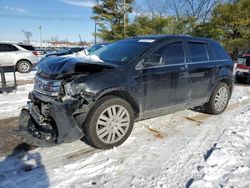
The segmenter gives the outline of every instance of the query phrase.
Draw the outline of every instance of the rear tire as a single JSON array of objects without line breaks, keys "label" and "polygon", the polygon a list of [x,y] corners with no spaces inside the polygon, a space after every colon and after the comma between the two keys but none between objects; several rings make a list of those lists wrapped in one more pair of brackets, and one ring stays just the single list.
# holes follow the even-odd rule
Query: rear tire
[{"label": "rear tire", "polygon": [[121,98],[114,96],[106,96],[98,100],[88,115],[84,124],[85,139],[87,140],[87,143],[96,148],[103,149],[109,149],[120,145],[128,138],[132,131],[134,123],[134,112],[130,104],[125,100]]},{"label": "rear tire", "polygon": [[229,86],[225,83],[222,82],[218,84],[214,90],[210,98],[209,102],[204,105],[205,111],[206,112],[210,114],[214,114],[215,115],[220,114],[224,112],[228,104],[230,96],[230,91]]},{"label": "rear tire", "polygon": [[22,60],[18,62],[16,66],[18,72],[23,73],[27,73],[31,72],[31,68],[32,69],[31,63],[26,60]]}]

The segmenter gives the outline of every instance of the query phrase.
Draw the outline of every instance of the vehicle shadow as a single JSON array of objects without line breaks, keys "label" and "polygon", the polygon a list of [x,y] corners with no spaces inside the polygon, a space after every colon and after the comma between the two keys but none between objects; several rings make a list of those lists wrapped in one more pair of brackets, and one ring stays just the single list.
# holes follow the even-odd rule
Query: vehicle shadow
[{"label": "vehicle shadow", "polygon": [[4,158],[0,159],[0,187],[6,187],[10,188],[19,187],[39,187],[44,188],[49,187],[49,179],[46,172],[44,165],[43,166],[42,161],[41,154],[38,152],[28,152],[29,149],[30,151],[30,146],[26,145],[27,144],[22,143],[13,149],[12,154],[9,155]]},{"label": "vehicle shadow", "polygon": [[235,85],[245,86],[246,87],[250,87],[250,78],[247,79],[247,80],[243,82],[236,79],[235,81]]},{"label": "vehicle shadow", "polygon": [[204,107],[202,106],[198,106],[190,109],[188,109],[195,112],[204,113],[202,114],[207,114]]}]

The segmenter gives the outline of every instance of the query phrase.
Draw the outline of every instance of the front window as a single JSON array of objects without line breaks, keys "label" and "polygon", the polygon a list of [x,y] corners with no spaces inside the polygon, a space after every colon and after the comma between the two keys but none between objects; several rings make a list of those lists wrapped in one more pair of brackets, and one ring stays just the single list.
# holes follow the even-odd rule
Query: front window
[{"label": "front window", "polygon": [[89,56],[98,56],[98,58],[105,62],[107,62],[115,64],[123,64],[128,62],[144,51],[146,48],[147,47],[154,42],[154,40],[144,39],[127,39],[125,40],[119,41],[109,45],[105,46],[102,48],[90,54],[92,55]]},{"label": "front window", "polygon": [[177,42],[169,44],[157,50],[153,53],[146,57],[144,61],[144,66],[146,63],[146,66],[157,66],[167,64],[165,65],[181,64],[185,62],[184,51],[183,46],[181,42]]}]

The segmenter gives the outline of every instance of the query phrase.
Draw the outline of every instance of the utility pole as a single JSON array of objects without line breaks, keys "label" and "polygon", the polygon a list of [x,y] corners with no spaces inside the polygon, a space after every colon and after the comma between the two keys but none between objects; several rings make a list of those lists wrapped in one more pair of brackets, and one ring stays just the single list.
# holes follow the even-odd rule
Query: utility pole
[{"label": "utility pole", "polygon": [[82,45],[82,41],[81,36],[79,33],[80,45]]},{"label": "utility pole", "polygon": [[123,4],[124,16],[124,38],[126,35],[126,15],[127,17],[126,10],[126,0],[124,0]]},{"label": "utility pole", "polygon": [[129,8],[130,4],[126,3],[126,0],[123,0],[123,3],[118,3],[121,4],[124,16],[123,20],[124,18],[124,37],[126,37],[126,30],[127,22],[126,24],[127,20],[127,12]]},{"label": "utility pole", "polygon": [[39,26],[40,36],[40,48],[42,48],[42,28],[43,27]]},{"label": "utility pole", "polygon": [[95,45],[97,42],[97,24],[95,19]]},{"label": "utility pole", "polygon": [[[95,41],[95,45],[97,42],[97,20],[95,20],[95,32],[94,36],[95,34],[95,40],[94,38]],[[99,0],[96,0],[96,4],[99,5]]]}]

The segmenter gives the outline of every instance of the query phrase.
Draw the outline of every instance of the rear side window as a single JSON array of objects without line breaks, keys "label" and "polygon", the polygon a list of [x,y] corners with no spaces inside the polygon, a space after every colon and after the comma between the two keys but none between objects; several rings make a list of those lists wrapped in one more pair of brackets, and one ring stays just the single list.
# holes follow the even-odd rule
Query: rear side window
[{"label": "rear side window", "polygon": [[191,61],[193,62],[208,61],[207,49],[206,44],[202,43],[188,42],[188,44],[190,51],[191,57]]},{"label": "rear side window", "polygon": [[14,46],[10,44],[0,44],[0,52],[6,52],[19,51],[17,50],[19,49]]},{"label": "rear side window", "polygon": [[35,48],[33,46],[27,45],[22,45],[18,44],[19,46],[27,50],[31,51],[35,51]]},{"label": "rear side window", "polygon": [[220,45],[216,42],[212,42],[211,45],[211,51],[210,53],[213,58],[213,59],[218,60],[228,59],[229,57],[228,55],[222,47],[221,45]]}]

